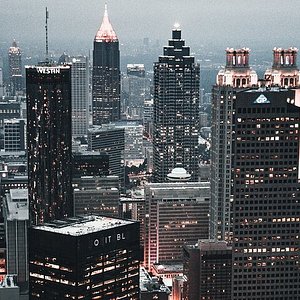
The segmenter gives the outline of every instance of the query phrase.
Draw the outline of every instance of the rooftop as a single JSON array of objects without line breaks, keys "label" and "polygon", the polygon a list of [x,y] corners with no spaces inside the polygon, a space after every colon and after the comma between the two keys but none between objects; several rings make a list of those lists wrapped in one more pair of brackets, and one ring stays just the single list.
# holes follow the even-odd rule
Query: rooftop
[{"label": "rooftop", "polygon": [[52,232],[62,234],[76,236],[80,236],[109,229],[126,225],[134,223],[134,221],[120,219],[103,216],[93,215],[87,216],[79,216],[66,219],[62,220],[55,220],[50,223],[46,223],[42,225],[35,226],[34,228],[40,230]]},{"label": "rooftop", "polygon": [[6,206],[7,210],[6,212],[7,216],[7,220],[11,221],[14,220],[24,221],[29,219],[28,202],[28,190],[26,189],[12,189],[11,188],[10,193],[6,194]]}]

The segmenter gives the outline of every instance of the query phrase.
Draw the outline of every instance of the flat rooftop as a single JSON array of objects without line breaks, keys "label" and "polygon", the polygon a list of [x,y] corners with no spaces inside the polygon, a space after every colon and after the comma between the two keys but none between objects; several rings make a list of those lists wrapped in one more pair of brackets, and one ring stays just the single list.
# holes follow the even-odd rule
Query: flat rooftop
[{"label": "flat rooftop", "polygon": [[34,226],[34,229],[40,230],[62,234],[76,236],[80,236],[113,228],[120,227],[131,224],[135,223],[135,221],[121,219],[108,217],[104,216],[91,215],[87,216],[80,216],[69,218],[62,220],[55,220],[50,223],[46,223],[42,225]]},{"label": "flat rooftop", "polygon": [[9,191],[11,192],[6,194],[6,200],[7,212],[6,210],[7,215],[7,219],[11,221],[14,220],[24,221],[29,219],[28,197],[28,190],[26,189],[12,189]]}]

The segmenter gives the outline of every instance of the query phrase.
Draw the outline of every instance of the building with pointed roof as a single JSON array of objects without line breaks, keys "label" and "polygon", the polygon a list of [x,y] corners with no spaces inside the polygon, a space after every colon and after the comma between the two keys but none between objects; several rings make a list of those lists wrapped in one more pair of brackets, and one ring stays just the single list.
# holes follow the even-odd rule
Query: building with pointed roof
[{"label": "building with pointed roof", "polygon": [[118,121],[120,118],[120,60],[119,43],[118,38],[112,26],[108,17],[107,7],[105,4],[105,10],[102,23],[94,38],[93,61],[92,97],[93,125],[100,125],[114,121]]}]

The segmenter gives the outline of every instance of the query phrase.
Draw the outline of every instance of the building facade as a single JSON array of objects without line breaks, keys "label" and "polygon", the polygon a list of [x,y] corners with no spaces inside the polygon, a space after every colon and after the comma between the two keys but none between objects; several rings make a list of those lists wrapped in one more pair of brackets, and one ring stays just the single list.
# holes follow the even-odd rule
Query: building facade
[{"label": "building facade", "polygon": [[299,200],[299,133],[300,111],[300,94],[298,89],[282,89],[278,87],[269,87],[244,91],[236,95],[235,108],[235,126],[233,162],[234,169],[233,188],[234,201],[233,208],[233,283],[232,300],[251,299],[296,299],[300,296],[299,257],[300,205]]},{"label": "building facade", "polygon": [[4,150],[10,152],[12,152],[25,151],[26,147],[26,123],[24,119],[7,119],[5,120],[4,121]]},{"label": "building facade", "polygon": [[190,245],[184,245],[183,249],[184,271],[184,276],[187,278],[183,289],[184,299],[205,300],[214,299],[231,300],[231,288],[232,266],[232,249],[225,241],[209,240],[199,240],[196,244]]},{"label": "building facade", "polygon": [[21,51],[16,42],[17,41],[14,41],[8,51],[9,68],[10,92],[11,95],[14,96],[19,92],[22,91],[23,86],[22,67],[21,55]]},{"label": "building facade", "polygon": [[165,182],[167,174],[173,169],[178,166],[185,168],[192,176],[193,181],[198,181],[198,147],[199,125],[199,92],[200,72],[199,65],[195,63],[194,57],[190,55],[190,48],[185,46],[185,42],[181,37],[181,30],[177,28],[172,31],[172,39],[169,40],[169,45],[164,48],[163,55],[159,57],[159,61],[154,64],[154,120],[153,143],[154,175],[155,182]]},{"label": "building facade", "polygon": [[93,125],[100,125],[114,121],[118,121],[120,118],[120,60],[119,43],[118,38],[109,20],[106,5],[102,24],[97,32],[94,40],[93,59],[92,90],[92,101],[93,121]]},{"label": "building facade", "polygon": [[30,299],[88,299],[126,299],[139,300],[139,224],[136,222],[112,218],[96,216],[66,219],[65,221],[55,221],[44,226],[37,226],[29,228],[29,259],[30,281]]},{"label": "building facade", "polygon": [[234,118],[236,93],[242,89],[257,85],[258,80],[256,72],[251,70],[249,66],[249,55],[250,51],[248,48],[236,49],[231,48],[226,50],[226,67],[218,72],[216,85],[213,87],[212,96],[212,125],[211,170],[211,201],[210,224],[210,238],[215,239],[228,240],[232,240],[232,209],[233,193],[232,189],[233,181],[232,164],[233,144]]},{"label": "building facade", "polygon": [[30,219],[32,224],[38,224],[55,219],[61,219],[67,216],[71,216],[73,211],[72,196],[71,174],[72,168],[71,162],[72,148],[71,113],[71,73],[70,66],[59,66],[41,65],[41,66],[26,67],[27,110],[28,166],[28,181],[30,212]]},{"label": "building facade", "polygon": [[175,182],[170,183],[153,183],[145,185],[145,229],[144,266],[150,271],[154,263],[169,263],[167,262],[177,263],[182,261],[182,247],[184,243],[191,243],[196,242],[199,238],[204,239],[208,238],[208,226],[210,194],[210,190],[209,183]]}]

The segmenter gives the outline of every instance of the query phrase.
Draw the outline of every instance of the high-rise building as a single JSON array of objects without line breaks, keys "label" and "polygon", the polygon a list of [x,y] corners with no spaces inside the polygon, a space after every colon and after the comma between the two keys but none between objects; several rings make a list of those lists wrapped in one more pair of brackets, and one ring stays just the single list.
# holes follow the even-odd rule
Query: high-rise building
[{"label": "high-rise building", "polygon": [[183,182],[172,182],[170,183],[153,183],[145,185],[145,231],[144,264],[147,269],[151,270],[153,263],[175,263],[182,262],[182,247],[184,243],[195,243],[200,238],[205,240],[208,236],[208,226],[210,194],[210,190],[209,183]]},{"label": "high-rise building", "polygon": [[72,133],[73,137],[86,136],[89,123],[89,67],[88,58],[85,56],[68,56],[64,59],[66,63],[71,63],[71,85],[72,107]]},{"label": "high-rise building", "polygon": [[185,42],[181,37],[181,29],[175,28],[172,32],[172,39],[169,40],[169,45],[163,48],[163,55],[159,57],[159,61],[154,64],[154,121],[153,144],[154,174],[154,178],[155,182],[165,182],[167,175],[174,168],[180,166],[186,169],[192,176],[192,181],[198,181],[198,147],[199,125],[199,93],[200,69],[193,56],[190,55],[190,48],[185,46]]},{"label": "high-rise building", "polygon": [[21,52],[20,48],[17,45],[16,41],[14,41],[8,51],[9,67],[10,92],[12,96],[16,95],[16,93],[22,91],[23,85],[22,69]]},{"label": "high-rise building", "polygon": [[95,125],[101,125],[112,121],[116,121],[120,119],[120,62],[119,43],[118,38],[109,20],[107,11],[107,7],[105,4],[105,10],[102,24],[97,32],[94,40],[93,61],[92,88],[92,101],[93,123]]},{"label": "high-rise building", "polygon": [[103,153],[107,153],[109,156],[109,174],[112,175],[118,176],[121,188],[124,188],[125,184],[125,173],[124,162],[125,140],[125,128],[117,128],[114,126],[109,124],[105,124],[102,126],[94,126],[88,129],[88,146],[89,150],[94,151],[99,151]]},{"label": "high-rise building", "polygon": [[229,241],[232,237],[232,207],[233,195],[232,186],[233,182],[232,165],[233,142],[235,103],[236,93],[244,88],[248,88],[257,85],[258,79],[256,72],[251,70],[249,66],[249,54],[250,50],[246,48],[236,50],[231,48],[226,50],[226,67],[218,72],[216,85],[213,87],[212,96],[212,136],[211,159],[211,201],[210,224],[210,237]]},{"label": "high-rise building", "polygon": [[1,98],[3,97],[5,92],[4,88],[3,77],[3,69],[0,65],[0,98]]},{"label": "high-rise building", "polygon": [[209,240],[199,240],[197,243],[189,245],[184,245],[183,250],[183,258],[184,274],[187,280],[186,281],[183,288],[185,297],[183,299],[203,300],[204,299],[214,299],[231,300],[231,288],[232,266],[232,249],[225,241]]},{"label": "high-rise building", "polygon": [[5,120],[4,121],[4,150],[7,151],[12,152],[25,151],[26,145],[26,124],[24,119],[7,119]]},{"label": "high-rise building", "polygon": [[29,279],[28,262],[28,254],[27,231],[29,219],[28,206],[28,189],[11,189],[9,193],[7,194],[4,203],[5,233],[6,231],[6,259],[7,273],[16,275],[17,280],[21,293],[28,293],[28,283]]},{"label": "high-rise building", "polygon": [[71,73],[70,66],[53,66],[45,64],[26,68],[27,112],[28,175],[28,181],[30,212],[30,219],[32,224],[38,224],[50,221],[54,219],[61,219],[67,216],[71,216],[73,211],[72,198],[72,178],[71,174],[72,168],[71,160],[72,150],[71,109]]},{"label": "high-rise building", "polygon": [[139,223],[128,220],[91,215],[86,217],[76,217],[60,221],[56,221],[43,225],[31,227],[29,231],[29,259],[30,281],[30,299],[34,300],[55,299],[126,299],[139,300]]},{"label": "high-rise building", "polygon": [[300,225],[299,178],[300,180],[299,157],[300,89],[289,89],[271,86],[267,88],[251,89],[236,94],[235,105],[235,126],[233,138],[234,149],[233,154],[233,165],[234,169],[233,186],[233,283],[232,300],[296,299],[300,296],[299,239]]}]

